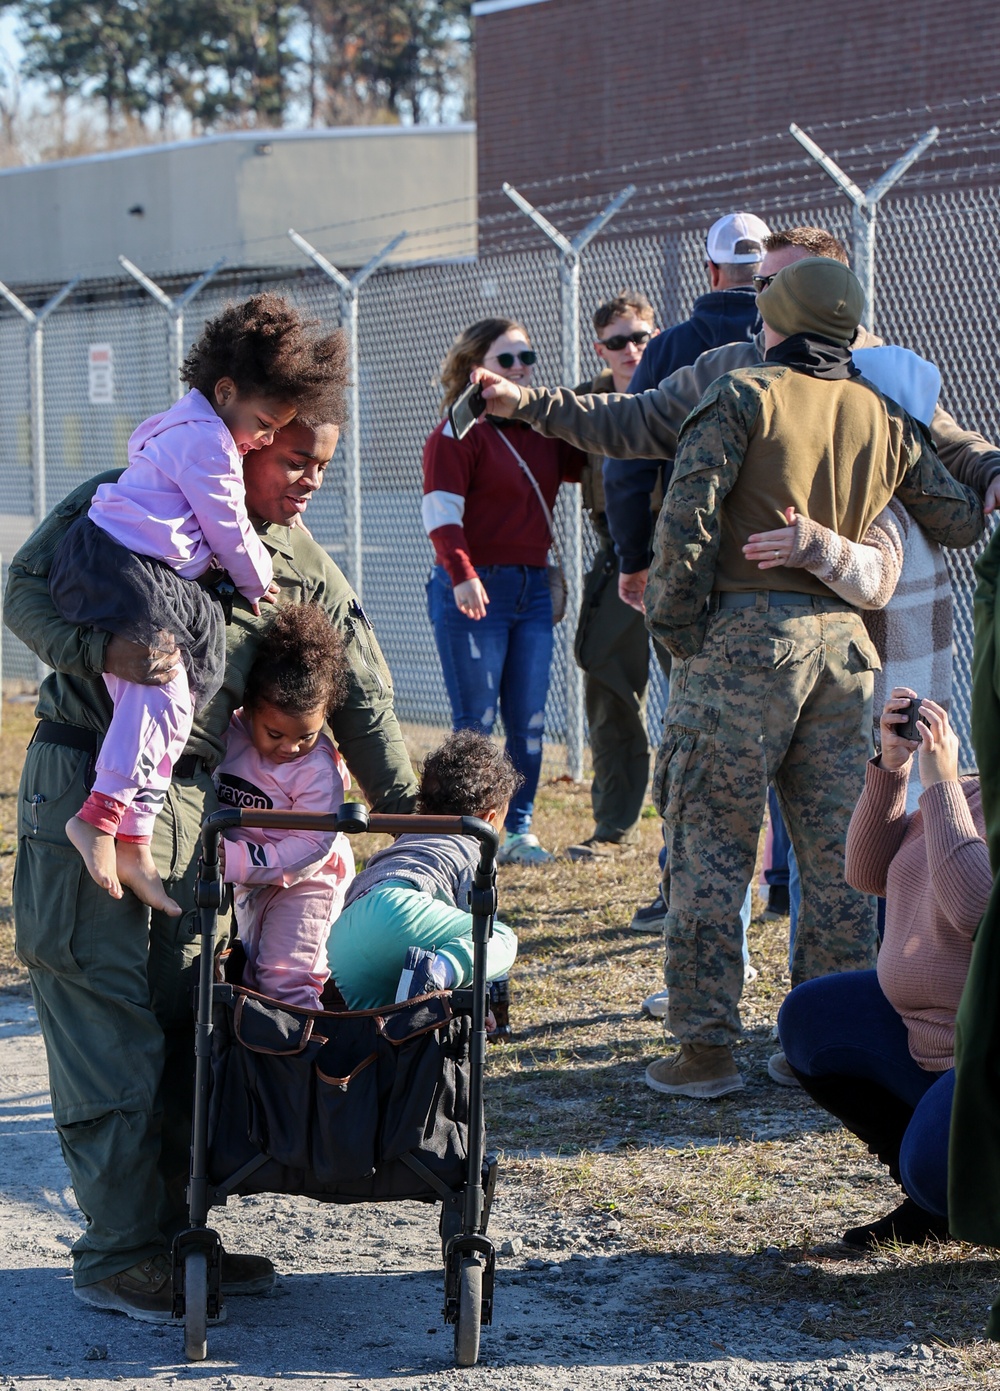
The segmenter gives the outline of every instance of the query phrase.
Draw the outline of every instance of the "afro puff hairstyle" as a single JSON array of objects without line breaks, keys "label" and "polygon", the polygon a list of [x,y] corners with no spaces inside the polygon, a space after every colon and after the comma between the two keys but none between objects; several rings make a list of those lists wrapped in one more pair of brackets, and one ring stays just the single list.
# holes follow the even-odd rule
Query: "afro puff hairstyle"
[{"label": "afro puff hairstyle", "polygon": [[245,687],[243,706],[252,710],[264,701],[286,714],[301,715],[322,705],[328,718],[345,700],[347,689],[348,665],[344,641],[323,610],[315,604],[281,606],[265,631]]},{"label": "afro puff hairstyle", "polygon": [[282,296],[266,291],[240,303],[229,305],[208,323],[188,354],[181,370],[181,379],[213,402],[215,383],[228,376],[241,394],[256,395],[274,403],[285,403],[295,407],[298,420],[308,425],[330,424],[341,426],[346,422],[346,388],[348,381],[348,347],[345,335],[339,330],[326,336],[317,335],[318,321],[304,319]]}]

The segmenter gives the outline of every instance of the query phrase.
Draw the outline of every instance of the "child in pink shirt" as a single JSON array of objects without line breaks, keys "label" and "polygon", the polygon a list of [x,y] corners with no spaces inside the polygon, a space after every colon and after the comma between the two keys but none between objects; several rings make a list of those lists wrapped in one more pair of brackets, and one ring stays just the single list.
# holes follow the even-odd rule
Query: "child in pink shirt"
[{"label": "child in pink shirt", "polygon": [[225,663],[225,618],[213,585],[226,575],[259,615],[261,601],[275,602],[271,559],[247,515],[241,459],[248,451],[264,446],[305,407],[320,413],[342,387],[342,354],[334,337],[317,339],[306,322],[278,295],[262,294],[230,307],[209,323],[186,359],[181,376],[193,389],[166,412],[141,424],[129,440],[129,465],[117,481],[99,486],[88,515],[77,520],[65,535],[50,570],[49,590],[62,618],[154,647],[176,642],[184,662],[166,686],[138,685],[107,674],[103,677],[115,708],[98,756],[92,793],[65,828],[96,882],[120,899],[123,883],[145,903],[175,917],[181,910],[166,894],[149,849],[154,818],[163,804],[174,766],[190,735],[194,715],[221,686]]},{"label": "child in pink shirt", "polygon": [[[267,630],[247,681],[243,708],[232,717],[225,756],[215,776],[220,803],[246,809],[335,813],[343,802],[350,782],[347,766],[321,726],[345,696],[347,665],[342,642],[321,608],[308,604],[281,608]],[[240,939],[248,959],[242,983],[258,992],[288,1004],[319,1010],[321,990],[327,978],[326,941],[355,872],[352,851],[346,836],[329,832],[293,832],[237,828],[228,832],[224,843],[225,881],[235,884],[235,910]]]}]

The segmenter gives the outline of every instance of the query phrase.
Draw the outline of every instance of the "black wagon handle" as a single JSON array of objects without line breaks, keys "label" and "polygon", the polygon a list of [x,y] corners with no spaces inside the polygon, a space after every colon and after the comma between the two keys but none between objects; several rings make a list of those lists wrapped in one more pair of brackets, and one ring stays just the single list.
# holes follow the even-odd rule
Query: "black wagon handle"
[{"label": "black wagon handle", "polygon": [[484,851],[490,850],[494,859],[499,840],[496,829],[478,818],[469,816],[370,813],[362,803],[344,803],[337,812],[324,814],[288,811],[264,811],[236,808],[224,808],[207,817],[202,827],[203,859],[209,865],[217,863],[219,838],[226,830],[236,827],[267,829],[334,831],[348,834],[381,833],[396,835],[413,832],[468,835],[478,839]]}]

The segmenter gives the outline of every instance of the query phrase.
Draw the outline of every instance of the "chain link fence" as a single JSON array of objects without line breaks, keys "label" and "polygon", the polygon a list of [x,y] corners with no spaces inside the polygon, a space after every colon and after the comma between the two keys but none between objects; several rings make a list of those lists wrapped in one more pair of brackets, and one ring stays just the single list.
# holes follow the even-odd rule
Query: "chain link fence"
[{"label": "chain link fence", "polygon": [[[559,252],[537,235],[505,248],[502,237],[482,237],[479,257],[379,269],[360,288],[358,302],[360,417],[352,424],[360,441],[363,597],[394,675],[399,716],[406,721],[445,728],[451,717],[424,601],[432,551],[421,524],[421,457],[424,440],[439,418],[438,366],[454,334],[467,323],[497,313],[525,321],[539,354],[536,382],[555,384],[563,378],[565,305]],[[889,340],[903,343],[937,361],[944,377],[943,402],[964,426],[1000,440],[1000,408],[995,387],[1000,346],[996,307],[1000,293],[1000,267],[995,252],[999,194],[992,189],[932,192],[886,200],[879,212],[876,269],[876,329]],[[81,283],[46,320],[44,342],[45,504],[49,507],[90,476],[125,462],[128,435],[141,419],[166,407],[173,398],[170,316],[134,279]],[[597,304],[626,285],[647,293],[665,326],[684,318],[705,286],[703,235],[714,214],[697,217],[665,214],[659,234],[631,232],[625,215],[579,257],[579,359],[584,379],[597,372],[589,316]],[[0,303],[0,348],[5,366],[0,391],[5,428],[0,434],[0,549],[6,562],[28,533],[39,510],[31,425],[30,330],[16,312]],[[184,338],[188,346],[225,302],[268,287],[278,289],[328,328],[340,324],[341,299],[335,282],[312,266],[296,266],[290,244],[289,267],[266,272],[220,273],[185,307]],[[346,533],[346,448],[343,440],[320,494],[312,501],[307,519],[314,536],[349,576],[355,539]],[[964,744],[968,741],[974,551],[948,555],[956,596],[955,717]],[[547,738],[571,743],[574,614],[559,626],[547,714]],[[762,200],[748,193],[728,205],[753,207],[774,226],[815,222],[850,241],[850,209],[834,196],[788,214],[776,191]],[[3,645],[3,676],[32,682],[37,675],[34,657],[12,638]],[[655,743],[666,692],[656,662],[652,662],[650,734]],[[94,387],[93,350],[109,346],[112,382]],[[562,489],[556,525],[573,525],[574,490]],[[594,541],[585,521],[582,567],[587,569]],[[180,295],[192,277],[163,285],[170,295]]]}]

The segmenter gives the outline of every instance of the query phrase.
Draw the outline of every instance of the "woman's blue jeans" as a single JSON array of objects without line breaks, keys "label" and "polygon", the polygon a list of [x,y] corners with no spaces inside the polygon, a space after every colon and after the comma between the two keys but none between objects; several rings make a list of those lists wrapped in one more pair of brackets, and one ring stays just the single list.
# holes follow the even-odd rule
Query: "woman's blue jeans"
[{"label": "woman's blue jeans", "polygon": [[947,1163],[954,1071],[934,1072],[921,1068],[910,1055],[905,1024],[881,991],[875,969],[830,975],[799,984],[785,999],[778,1016],[779,1039],[788,1062],[805,1077],[839,1076],[875,1082],[914,1110],[900,1149],[900,1171],[905,1190],[922,1208],[939,1216],[947,1217]]},{"label": "woman's blue jeans", "polygon": [[529,832],[541,768],[545,710],[553,648],[551,599],[546,568],[522,566],[489,566],[477,571],[490,599],[485,618],[473,620],[461,613],[455,604],[452,583],[443,567],[434,567],[427,585],[428,611],[437,644],[455,730],[470,728],[491,734],[499,711],[507,734],[506,747],[511,760],[526,781],[513,797],[504,824],[509,834]]}]

